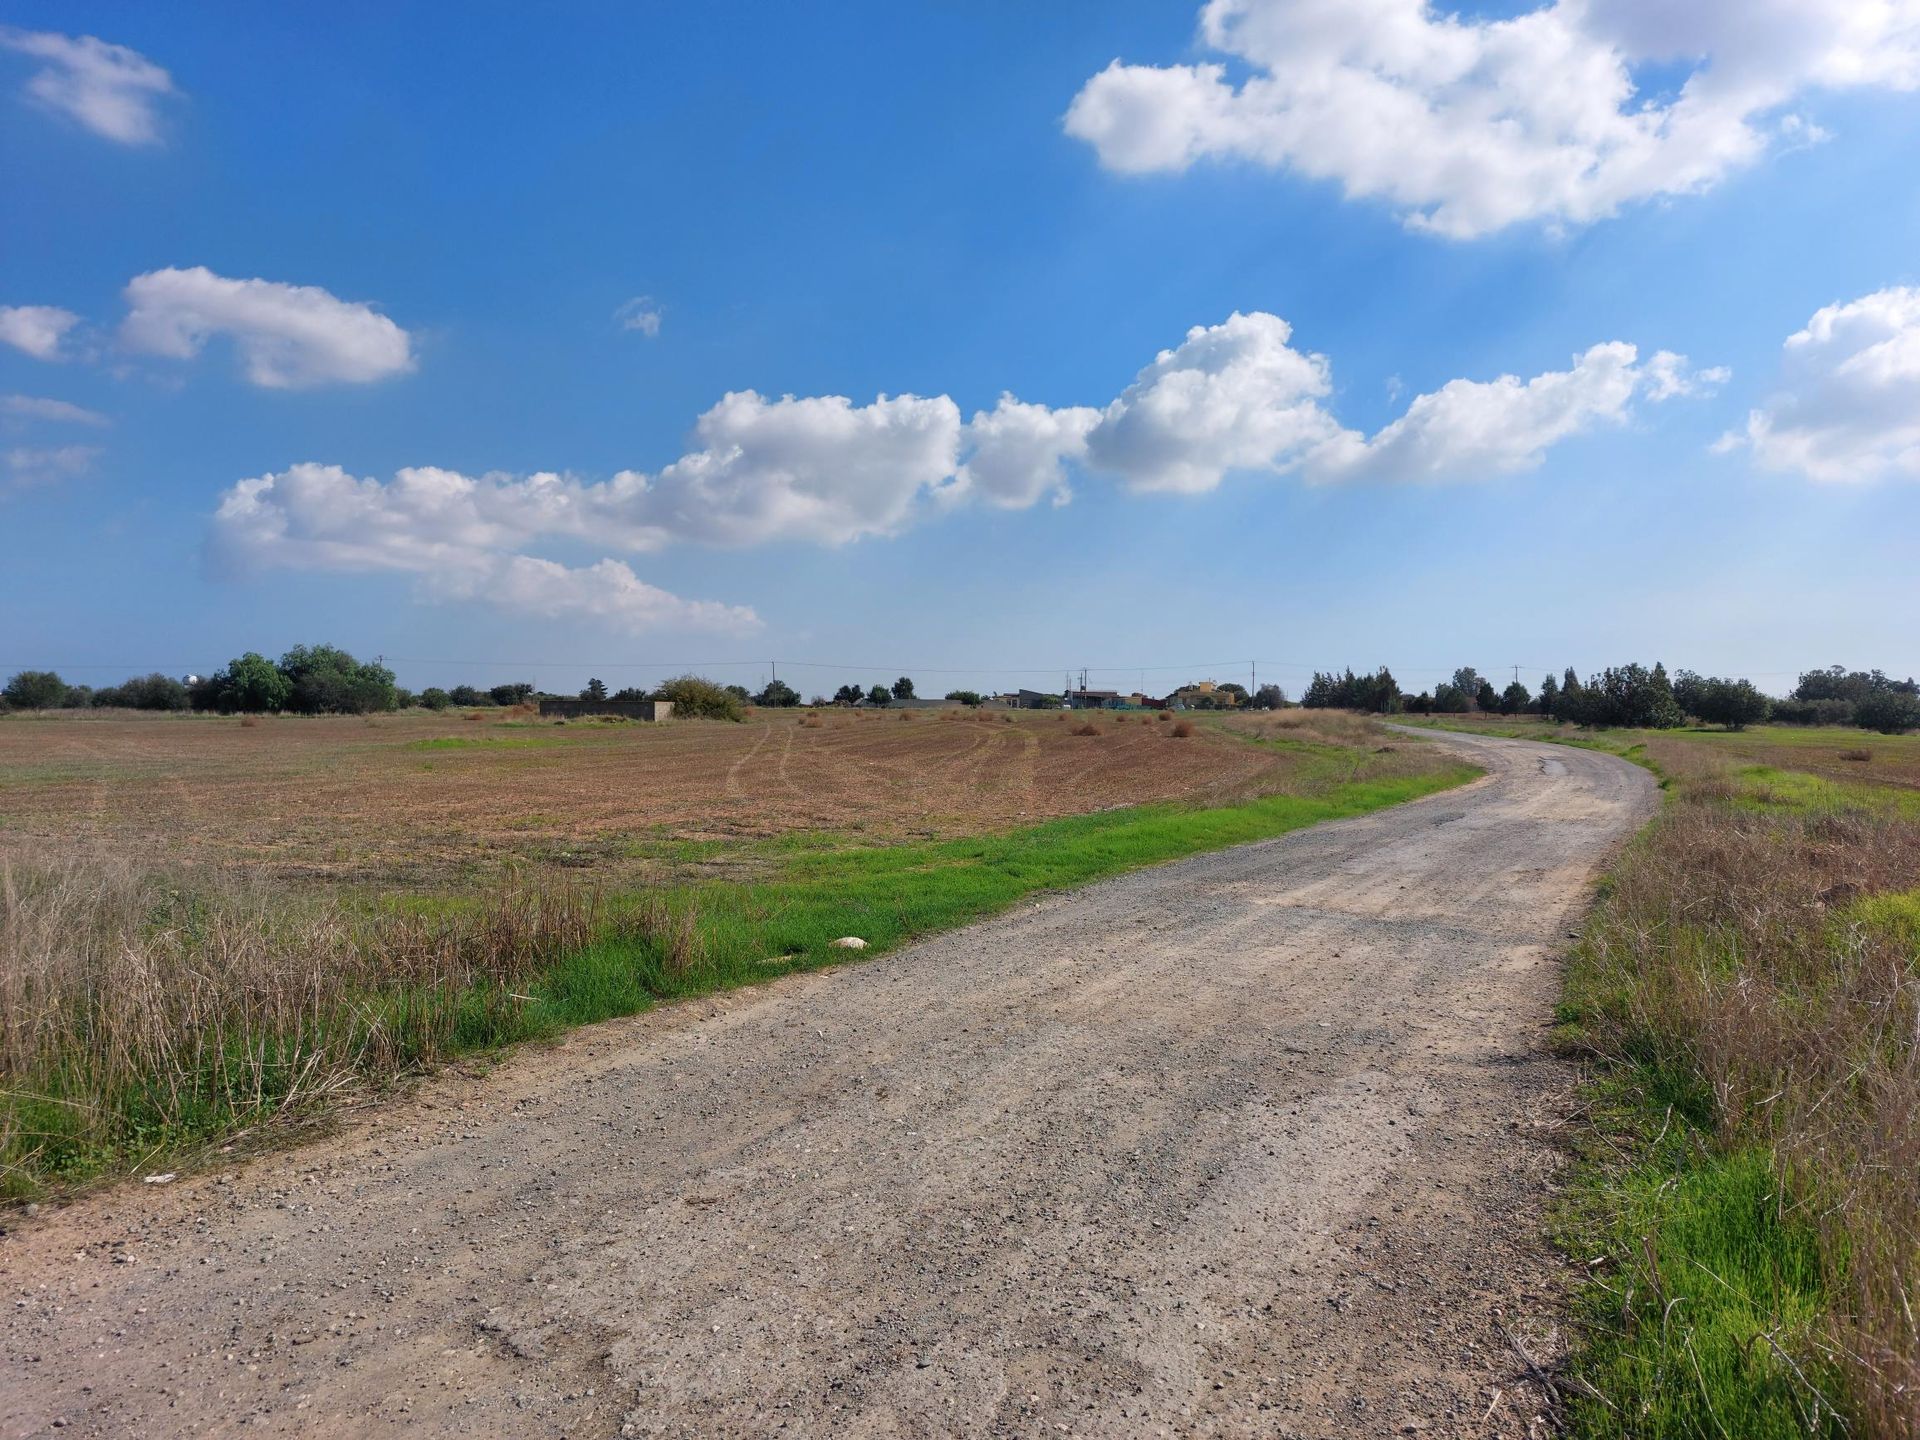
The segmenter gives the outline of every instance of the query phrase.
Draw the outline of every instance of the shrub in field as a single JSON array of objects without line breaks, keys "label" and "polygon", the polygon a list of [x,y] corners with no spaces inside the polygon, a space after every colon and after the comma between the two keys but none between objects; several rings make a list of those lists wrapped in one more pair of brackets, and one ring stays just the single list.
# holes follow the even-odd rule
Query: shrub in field
[{"label": "shrub in field", "polygon": [[487,693],[488,698],[495,704],[503,707],[522,704],[531,699],[535,692],[535,686],[530,682],[514,682],[491,687]]},{"label": "shrub in field", "polygon": [[1088,737],[1099,736],[1102,732],[1097,726],[1090,722],[1084,722],[1074,727],[1070,732],[1073,736]]},{"label": "shrub in field", "polygon": [[1851,701],[1838,699],[1802,700],[1791,698],[1772,702],[1770,718],[1776,724],[1816,726],[1821,725],[1853,725],[1855,705]]},{"label": "shrub in field", "polygon": [[0,693],[11,707],[19,709],[41,709],[56,708],[67,705],[70,687],[57,673],[50,671],[21,671],[13,675]]},{"label": "shrub in field", "polygon": [[1161,723],[1165,723],[1171,720],[1171,713],[1165,710],[1162,710],[1156,713],[1156,720]]},{"label": "shrub in field", "polygon": [[1876,730],[1886,734],[1898,734],[1920,727],[1920,696],[1897,689],[1889,688],[1869,694],[1855,704],[1854,721],[1860,728]]},{"label": "shrub in field", "polygon": [[448,692],[452,705],[462,708],[476,708],[495,704],[490,692],[480,690],[472,685],[456,685]]},{"label": "shrub in field", "polygon": [[655,690],[652,699],[672,702],[675,718],[703,718],[742,722],[744,714],[741,698],[730,689],[702,677],[689,674],[667,680]]},{"label": "shrub in field", "polygon": [[1194,734],[1194,726],[1192,722],[1184,718],[1173,724],[1170,733],[1170,738],[1188,738]]},{"label": "shrub in field", "polygon": [[191,697],[187,686],[182,681],[156,672],[145,676],[132,678],[119,685],[98,690],[92,695],[92,704],[97,707],[115,707],[157,711],[183,711],[189,709]]},{"label": "shrub in field", "polygon": [[449,692],[439,687],[430,687],[420,693],[419,704],[432,711],[442,711],[448,709],[453,703]]}]

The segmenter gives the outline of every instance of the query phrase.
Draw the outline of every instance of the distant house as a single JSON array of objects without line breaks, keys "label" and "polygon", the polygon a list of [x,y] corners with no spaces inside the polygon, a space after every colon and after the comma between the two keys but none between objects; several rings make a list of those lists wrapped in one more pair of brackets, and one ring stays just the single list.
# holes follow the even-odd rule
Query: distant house
[{"label": "distant house", "polygon": [[612,716],[648,722],[665,721],[671,718],[673,707],[672,701],[602,699],[543,699],[539,701],[540,718],[570,719],[591,716]]},{"label": "distant house", "polygon": [[997,697],[1015,708],[1028,709],[1048,709],[1061,708],[1062,698],[1058,693],[1040,692],[1022,688],[1010,694]]},{"label": "distant house", "polygon": [[1129,702],[1129,698],[1116,691],[1080,688],[1067,693],[1066,702],[1069,709],[1115,709],[1125,707]]}]

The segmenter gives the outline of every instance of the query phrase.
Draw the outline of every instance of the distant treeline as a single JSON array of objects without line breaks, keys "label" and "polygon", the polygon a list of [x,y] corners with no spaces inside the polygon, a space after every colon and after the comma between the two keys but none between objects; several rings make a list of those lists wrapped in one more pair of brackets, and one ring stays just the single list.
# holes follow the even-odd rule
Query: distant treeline
[{"label": "distant treeline", "polygon": [[1854,725],[1893,734],[1920,727],[1920,684],[1912,678],[1896,680],[1879,671],[1849,671],[1840,666],[1803,673],[1789,697],[1772,699],[1744,678],[1705,677],[1684,669],[1670,678],[1662,663],[1648,668],[1636,663],[1606,669],[1582,682],[1570,666],[1559,679],[1548,673],[1536,693],[1517,679],[1500,689],[1470,666],[1456,670],[1450,680],[1414,695],[1405,694],[1386,666],[1370,674],[1316,672],[1301,701],[1307,707],[1355,709],[1380,713],[1537,715],[1586,727],[1678,728],[1691,719],[1736,730],[1755,723]]}]

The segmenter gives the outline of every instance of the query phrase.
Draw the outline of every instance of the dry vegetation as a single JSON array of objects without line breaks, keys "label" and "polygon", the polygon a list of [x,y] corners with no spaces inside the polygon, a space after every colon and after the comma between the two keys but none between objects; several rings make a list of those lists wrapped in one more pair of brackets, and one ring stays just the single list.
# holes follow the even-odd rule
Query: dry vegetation
[{"label": "dry vegetation", "polygon": [[1920,1435],[1920,865],[1920,739],[1773,726],[1745,732],[1581,732],[1529,722],[1487,720],[1471,727],[1613,749],[1652,765],[1670,785],[1665,812],[1621,861],[1577,948],[1568,977],[1568,1038],[1601,1064],[1572,1240],[1583,1263],[1601,1256],[1581,1311],[1593,1341],[1576,1372],[1589,1391],[1574,1404],[1575,1430],[1584,1435]]},{"label": "dry vegetation", "polygon": [[744,725],[543,723],[512,712],[244,720],[208,716],[76,715],[10,718],[0,725],[0,844],[57,845],[196,868],[238,868],[281,881],[463,888],[500,869],[529,867],[584,872],[610,885],[658,877],[658,856],[676,843],[828,833],[882,842],[967,835],[1125,804],[1243,794],[1285,771],[1273,755],[1207,727],[1194,745],[1166,746],[1148,726],[1115,726],[1094,737],[1076,736],[1055,715],[934,712],[903,725],[901,713],[756,711]]},{"label": "dry vegetation", "polygon": [[1409,797],[1460,779],[1438,755],[1375,749],[1373,728],[1343,716],[1284,726],[1201,724],[1192,744],[1168,745],[1165,726],[1069,724],[1048,716],[793,716],[789,711],[734,724],[544,726],[494,717],[231,721],[208,717],[16,718],[0,726],[0,1196],[133,1168],[463,1052],[641,1008],[658,998],[759,979],[788,966],[829,963],[831,940],[855,927],[878,948],[1000,908],[1027,893]]}]

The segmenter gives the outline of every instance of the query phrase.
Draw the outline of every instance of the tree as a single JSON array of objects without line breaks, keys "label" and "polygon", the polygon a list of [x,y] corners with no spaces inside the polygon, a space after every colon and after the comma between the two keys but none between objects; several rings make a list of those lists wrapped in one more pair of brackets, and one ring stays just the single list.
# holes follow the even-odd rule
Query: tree
[{"label": "tree", "polygon": [[1474,695],[1475,706],[1481,711],[1490,713],[1498,710],[1500,705],[1499,696],[1488,679],[1482,678]]},{"label": "tree", "polygon": [[1550,671],[1543,678],[1535,705],[1540,715],[1550,718],[1554,716],[1559,695],[1559,685]]},{"label": "tree", "polygon": [[57,673],[50,671],[21,671],[11,677],[1,693],[9,705],[23,709],[45,709],[61,707],[67,703],[70,687]]},{"label": "tree", "polygon": [[120,685],[96,691],[92,697],[92,705],[159,711],[182,711],[189,708],[191,698],[188,688],[182,681],[156,672],[145,676],[131,678]]},{"label": "tree", "polygon": [[1748,724],[1767,720],[1772,702],[1748,680],[1715,677],[1704,679],[1689,672],[1682,672],[1675,688],[1676,703],[1683,689],[1690,697],[1690,703],[1684,703],[1683,708],[1703,721],[1724,726],[1728,730],[1740,730]]},{"label": "tree", "polygon": [[1405,703],[1407,711],[1418,714],[1431,714],[1434,709],[1434,698],[1431,693],[1423,691],[1417,695],[1407,699]]},{"label": "tree", "polygon": [[675,717],[702,718],[736,721],[744,720],[741,698],[728,688],[699,676],[689,674],[669,679],[661,684],[651,698],[672,703]]},{"label": "tree", "polygon": [[1876,730],[1886,734],[1898,734],[1920,727],[1920,697],[1903,689],[1890,687],[1869,693],[1856,703],[1854,715],[1855,722],[1860,728]]},{"label": "tree", "polygon": [[292,690],[292,682],[278,667],[256,652],[247,652],[214,676],[212,682],[213,707],[225,713],[243,712],[247,713],[278,712],[286,707]]},{"label": "tree", "polygon": [[893,695],[889,688],[881,684],[874,684],[865,697],[867,704],[878,707],[886,707],[892,703]]},{"label": "tree", "polygon": [[770,681],[754,699],[755,704],[768,707],[789,708],[798,706],[801,698],[798,692],[790,686],[776,678]]},{"label": "tree", "polygon": [[452,688],[449,693],[452,705],[466,708],[488,706],[494,703],[489,693],[480,690],[473,686],[462,684]]},{"label": "tree", "polygon": [[1524,684],[1516,680],[1508,685],[1500,697],[1500,712],[1505,715],[1512,715],[1522,713],[1530,709],[1534,699]]},{"label": "tree", "polygon": [[1471,707],[1471,696],[1459,687],[1448,682],[1443,682],[1435,686],[1431,702],[1433,713],[1454,714],[1466,713]]},{"label": "tree", "polygon": [[596,677],[591,677],[586,686],[580,693],[579,699],[595,702],[605,702],[608,697],[608,690],[603,681]]},{"label": "tree", "polygon": [[1453,687],[1469,697],[1476,695],[1484,681],[1474,667],[1459,667],[1454,673],[1450,683]]},{"label": "tree", "polygon": [[1226,682],[1216,686],[1216,693],[1222,695],[1231,697],[1231,704],[1236,707],[1244,705],[1249,698],[1248,691],[1236,682]]},{"label": "tree", "polygon": [[976,707],[984,703],[984,697],[978,692],[970,690],[954,690],[947,693],[944,698],[950,701],[956,701],[970,707]]},{"label": "tree", "polygon": [[395,709],[397,699],[394,672],[380,664],[360,661],[344,650],[329,645],[307,646],[296,646],[283,656],[278,667],[290,685],[285,707],[304,714],[365,714]]},{"label": "tree", "polygon": [[1686,719],[1674,699],[1663,666],[1657,664],[1651,672],[1636,663],[1605,670],[1574,692],[1562,688],[1561,707],[1565,719],[1587,727],[1677,728]]},{"label": "tree", "polygon": [[534,694],[535,686],[530,682],[514,682],[491,687],[487,693],[489,698],[495,705],[510,706],[525,702]]},{"label": "tree", "polygon": [[751,703],[751,696],[745,687],[738,684],[728,684],[723,687],[729,695],[733,696],[740,705]]},{"label": "tree", "polygon": [[420,694],[419,700],[424,707],[433,711],[444,711],[453,703],[448,691],[439,687],[429,687]]},{"label": "tree", "polygon": [[865,697],[864,693],[857,685],[849,683],[841,686],[837,689],[833,697],[832,704],[849,706],[859,704]]},{"label": "tree", "polygon": [[897,678],[891,688],[891,697],[897,700],[909,700],[915,698],[914,684],[911,678],[903,675]]},{"label": "tree", "polygon": [[1268,710],[1277,710],[1287,707],[1288,700],[1284,690],[1276,684],[1269,683],[1258,688],[1250,698],[1249,704],[1253,708]]}]

